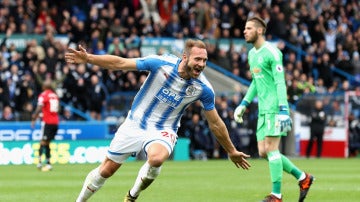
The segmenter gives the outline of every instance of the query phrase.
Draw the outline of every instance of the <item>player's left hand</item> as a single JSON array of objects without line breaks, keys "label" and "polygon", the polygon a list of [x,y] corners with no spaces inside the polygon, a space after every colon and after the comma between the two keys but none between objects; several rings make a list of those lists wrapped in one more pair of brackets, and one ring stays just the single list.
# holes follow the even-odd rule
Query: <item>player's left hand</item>
[{"label": "player's left hand", "polygon": [[242,152],[237,151],[234,153],[229,153],[228,155],[230,160],[235,164],[237,168],[241,168],[240,167],[247,170],[251,167],[250,163],[245,159],[250,157],[251,156]]},{"label": "player's left hand", "polygon": [[280,130],[280,132],[287,132],[291,131],[292,127],[292,121],[288,111],[287,107],[280,106],[280,110],[278,115],[278,119]]}]

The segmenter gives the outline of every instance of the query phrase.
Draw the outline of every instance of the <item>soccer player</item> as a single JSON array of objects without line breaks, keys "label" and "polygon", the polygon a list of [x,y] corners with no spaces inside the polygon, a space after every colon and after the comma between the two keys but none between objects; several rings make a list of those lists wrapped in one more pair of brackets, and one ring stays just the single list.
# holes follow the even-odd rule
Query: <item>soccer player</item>
[{"label": "soccer player", "polygon": [[247,20],[244,32],[245,41],[254,45],[248,54],[248,60],[252,77],[252,81],[246,94],[238,107],[234,111],[234,120],[242,124],[243,120],[242,117],[249,104],[257,95],[259,107],[256,136],[257,137],[259,154],[262,157],[267,159],[270,170],[270,174],[272,183],[272,192],[263,200],[264,202],[275,201],[282,201],[281,188],[283,170],[292,175],[299,181],[300,191],[299,202],[304,200],[313,181],[314,177],[311,175],[302,171],[293,164],[289,159],[279,152],[279,145],[281,136],[286,136],[292,127],[292,122],[289,114],[289,110],[286,92],[286,88],[282,60],[282,52],[265,40],[266,23],[260,17],[252,17]]},{"label": "soccer player", "polygon": [[[39,170],[46,171],[50,171],[52,168],[50,161],[51,153],[50,147],[50,143],[54,138],[57,133],[59,121],[58,111],[59,107],[59,98],[52,88],[52,83],[51,79],[46,79],[42,85],[42,93],[38,96],[37,105],[36,109],[32,116],[32,120],[31,125],[33,129],[35,125],[35,122],[39,116],[42,111],[42,118],[41,131],[42,135],[40,143],[39,154],[39,162],[37,166]],[[45,154],[46,160],[46,164],[43,168],[42,161],[42,156],[44,152]]]},{"label": "soccer player", "polygon": [[118,129],[110,144],[107,154],[101,165],[90,172],[86,178],[81,191],[76,201],[81,202],[85,201],[101,188],[107,179],[115,173],[129,156],[134,156],[142,150],[146,152],[147,160],[140,170],[133,186],[125,196],[124,201],[129,202],[136,201],[141,191],[145,190],[155,179],[160,173],[161,167],[164,162],[172,153],[177,140],[177,132],[181,117],[188,106],[199,99],[202,104],[210,129],[227,152],[230,159],[238,168],[248,169],[250,165],[246,159],[250,155],[237,151],[231,141],[226,127],[223,121],[219,116],[215,108],[215,95],[212,87],[202,72],[205,68],[208,57],[205,44],[201,41],[190,39],[186,41],[184,51],[181,58],[169,54],[160,56],[156,55],[139,58],[126,58],[110,55],[96,55],[87,53],[83,47],[79,45],[79,50],[69,48],[64,59],[69,63],[90,63],[107,69],[116,70],[148,71],[149,75],[135,97],[126,119]]}]

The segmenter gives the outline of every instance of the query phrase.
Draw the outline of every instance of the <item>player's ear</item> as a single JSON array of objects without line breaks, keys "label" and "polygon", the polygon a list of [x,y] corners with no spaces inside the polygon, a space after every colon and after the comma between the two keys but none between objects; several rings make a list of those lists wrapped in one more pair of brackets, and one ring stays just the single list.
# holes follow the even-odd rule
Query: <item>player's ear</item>
[{"label": "player's ear", "polygon": [[184,53],[182,55],[182,60],[186,61],[187,59],[187,55],[188,54]]}]

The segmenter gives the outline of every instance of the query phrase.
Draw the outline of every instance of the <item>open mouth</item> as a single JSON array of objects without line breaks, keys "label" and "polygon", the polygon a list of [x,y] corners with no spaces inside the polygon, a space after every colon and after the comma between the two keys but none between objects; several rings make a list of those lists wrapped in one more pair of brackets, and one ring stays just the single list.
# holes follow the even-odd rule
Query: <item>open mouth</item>
[{"label": "open mouth", "polygon": [[196,68],[194,68],[194,72],[197,76],[198,75],[202,72],[202,69]]}]

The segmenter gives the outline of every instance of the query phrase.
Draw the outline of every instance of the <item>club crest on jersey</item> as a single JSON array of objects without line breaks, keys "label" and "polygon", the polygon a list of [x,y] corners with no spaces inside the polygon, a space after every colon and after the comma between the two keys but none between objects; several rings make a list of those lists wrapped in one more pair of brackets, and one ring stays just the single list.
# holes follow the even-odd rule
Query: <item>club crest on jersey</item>
[{"label": "club crest on jersey", "polygon": [[258,63],[262,63],[263,62],[263,58],[262,57],[258,57]]},{"label": "club crest on jersey", "polygon": [[196,89],[194,86],[188,86],[186,90],[186,94],[187,96],[191,95],[195,95]]},{"label": "club crest on jersey", "polygon": [[276,69],[278,72],[282,72],[283,70],[283,66],[281,65],[276,65]]}]

